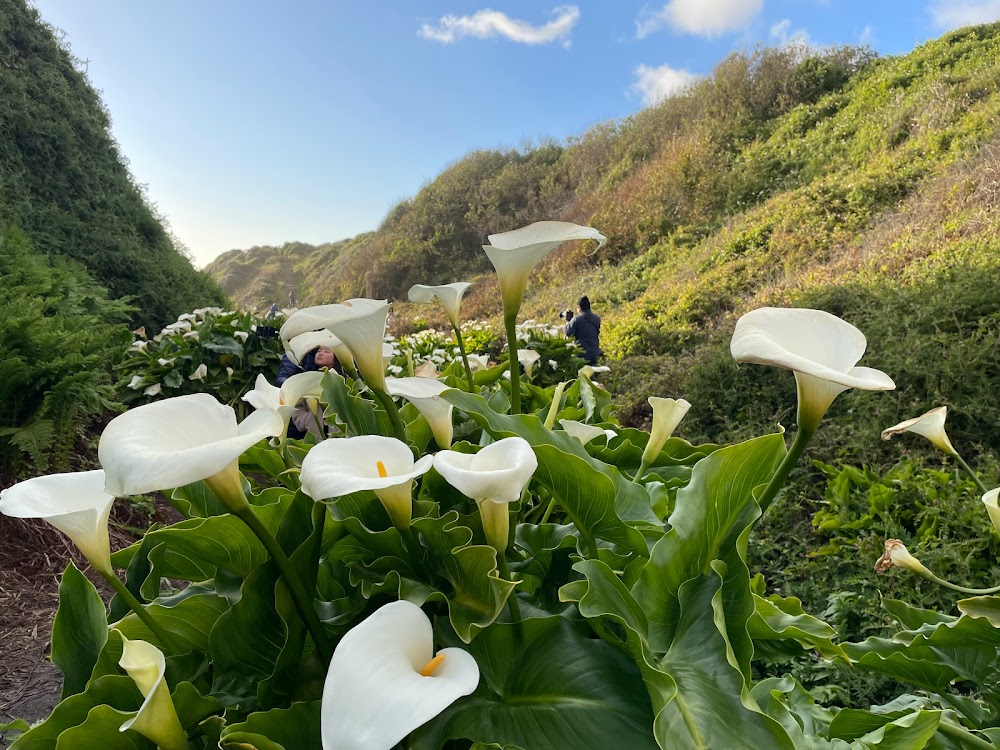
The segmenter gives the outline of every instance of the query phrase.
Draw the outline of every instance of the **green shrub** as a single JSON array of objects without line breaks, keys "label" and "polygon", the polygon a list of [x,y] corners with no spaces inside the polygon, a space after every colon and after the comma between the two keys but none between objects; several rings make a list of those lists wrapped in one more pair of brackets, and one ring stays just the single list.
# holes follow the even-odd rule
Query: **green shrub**
[{"label": "green shrub", "polygon": [[44,256],[34,251],[22,232],[13,228],[0,235],[0,354],[0,461],[6,473],[25,475],[27,468],[37,472],[50,467],[58,471],[69,470],[75,442],[93,418],[116,406],[111,370],[131,335],[124,324],[133,309],[119,301],[109,300],[105,290],[92,281],[84,269],[69,259]]}]

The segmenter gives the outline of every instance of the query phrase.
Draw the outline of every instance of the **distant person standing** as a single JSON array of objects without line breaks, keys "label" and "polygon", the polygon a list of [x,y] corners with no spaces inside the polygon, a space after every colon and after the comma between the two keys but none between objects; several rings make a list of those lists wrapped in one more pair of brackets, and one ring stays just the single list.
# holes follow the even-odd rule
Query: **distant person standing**
[{"label": "distant person standing", "polygon": [[270,320],[275,319],[280,311],[277,303],[272,303],[272,304],[265,317],[266,319]]},{"label": "distant person standing", "polygon": [[[592,366],[597,366],[599,356],[603,354],[599,345],[599,340],[601,321],[600,317],[591,311],[591,304],[589,298],[585,295],[579,299],[576,314],[564,327],[565,334],[568,336],[572,335],[584,351],[584,359]],[[570,311],[566,311],[565,318],[571,318]]]}]

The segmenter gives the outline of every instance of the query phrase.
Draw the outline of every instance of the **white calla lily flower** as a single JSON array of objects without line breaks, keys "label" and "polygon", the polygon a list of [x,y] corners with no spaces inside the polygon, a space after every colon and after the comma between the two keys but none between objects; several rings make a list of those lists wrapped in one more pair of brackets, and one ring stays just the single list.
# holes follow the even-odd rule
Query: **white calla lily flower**
[{"label": "white calla lily flower", "polygon": [[401,397],[412,403],[426,419],[437,443],[442,448],[450,448],[453,432],[453,406],[440,395],[450,387],[440,381],[422,377],[395,378],[386,377],[386,388],[391,395]]},{"label": "white calla lily flower", "polygon": [[948,455],[957,456],[957,452],[950,441],[945,430],[945,423],[948,411],[947,406],[942,406],[930,410],[918,417],[904,421],[882,431],[881,436],[882,440],[888,440],[896,435],[908,432],[917,434],[926,438],[939,449]]},{"label": "white calla lily flower", "polygon": [[106,491],[116,496],[130,496],[179,487],[203,479],[231,510],[246,504],[240,483],[237,461],[242,453],[260,440],[278,435],[284,430],[284,422],[276,411],[265,409],[256,411],[238,425],[234,410],[208,394],[194,394],[162,400],[134,408],[115,418],[107,425],[100,438],[98,455],[106,474]]},{"label": "white calla lily flower", "polygon": [[468,358],[471,370],[474,372],[489,369],[489,360],[488,355],[482,354],[469,354]]},{"label": "white calla lily flower", "polygon": [[433,456],[424,456],[415,462],[409,447],[398,439],[380,436],[356,436],[322,441],[311,449],[302,462],[300,477],[303,492],[316,501],[339,497],[363,490],[373,490],[380,499],[395,527],[401,530],[408,529],[412,513],[412,481],[427,472],[432,465]]},{"label": "white calla lily flower", "polygon": [[101,470],[46,475],[22,481],[0,492],[0,513],[10,517],[43,519],[70,538],[95,569],[105,574],[112,574],[108,528],[108,519],[115,496],[105,491],[105,472]]},{"label": "white calla lily flower", "polygon": [[362,378],[368,386],[381,392],[385,393],[385,367],[383,359],[383,343],[389,306],[387,300],[353,299],[338,305],[325,306],[335,308],[339,319],[331,322],[326,327],[343,341],[352,353]]},{"label": "white calla lily flower", "polygon": [[459,327],[459,314],[461,301],[466,291],[471,287],[471,283],[465,282],[457,282],[452,284],[432,286],[417,284],[412,286],[407,293],[410,301],[421,303],[433,303],[436,299],[445,310],[453,327]]},{"label": "white calla lily flower", "polygon": [[576,438],[584,445],[601,436],[605,436],[610,441],[613,437],[617,437],[618,433],[613,430],[603,428],[573,420],[563,419],[559,419],[560,424],[567,433]]},{"label": "white calla lily flower", "polygon": [[598,249],[606,242],[606,238],[595,229],[567,222],[551,221],[541,221],[515,230],[487,236],[491,245],[484,245],[483,249],[496,270],[501,290],[505,316],[512,317],[519,311],[529,276],[535,267],[547,254],[566,241],[591,239],[598,241]]},{"label": "white calla lily flower", "polygon": [[737,322],[731,342],[731,353],[736,361],[770,365],[792,370],[795,374],[798,390],[798,422],[799,428],[814,431],[837,395],[850,388],[878,391],[893,390],[896,386],[890,377],[877,369],[855,366],[865,351],[867,344],[866,338],[857,328],[837,317],[823,311],[811,309],[765,307],[746,313]]},{"label": "white calla lily flower", "polygon": [[642,456],[642,464],[649,465],[653,463],[666,442],[692,405],[687,400],[667,398],[649,397],[648,401],[653,411],[651,434]]},{"label": "white calla lily flower", "polygon": [[158,382],[147,387],[143,390],[143,394],[147,396],[154,396],[158,395],[162,390],[162,384]]},{"label": "white calla lily flower", "polygon": [[1000,534],[1000,488],[996,488],[986,493],[982,496],[982,501],[985,506],[991,521],[998,534]]},{"label": "white calla lily flower", "polygon": [[524,368],[526,376],[530,379],[532,370],[534,365],[541,357],[540,353],[534,350],[528,349],[517,349],[517,358],[520,365]]},{"label": "white calla lily flower", "polygon": [[144,697],[144,701],[136,715],[121,725],[120,731],[124,732],[130,729],[142,735],[164,750],[189,750],[187,736],[180,722],[165,679],[165,658],[163,653],[150,643],[139,640],[130,640],[122,636],[123,651],[119,664],[131,677]]},{"label": "white calla lily flower", "polygon": [[433,625],[420,608],[408,601],[400,600],[383,606],[345,635],[337,646],[330,665],[322,697],[321,729],[323,750],[389,750],[416,729],[435,717],[460,697],[471,694],[479,683],[479,669],[473,656],[460,648],[446,648],[433,654]]},{"label": "white calla lily flower", "polygon": [[189,380],[195,380],[204,381],[204,379],[208,373],[208,369],[206,364],[202,363],[195,370],[189,377]]},{"label": "white calla lily flower", "polygon": [[600,373],[609,372],[611,368],[608,366],[598,366],[586,365],[580,369],[578,374],[584,375],[589,379],[593,379],[594,375]]},{"label": "white calla lily flower", "polygon": [[283,343],[287,344],[298,335],[329,329],[328,324],[351,316],[351,310],[339,304],[329,304],[298,309],[286,318],[279,331],[279,335]]},{"label": "white calla lily flower", "polygon": [[477,500],[488,542],[502,555],[507,546],[509,534],[509,521],[508,504],[517,501],[537,468],[537,459],[529,443],[521,437],[509,437],[490,444],[475,454],[467,454],[449,450],[439,451],[434,457],[434,467],[447,482],[471,499]]},{"label": "white calla lily flower", "polygon": [[262,373],[258,375],[254,389],[243,395],[242,399],[258,410],[275,410],[286,424],[299,401],[303,398],[317,400],[322,396],[323,371],[308,371],[298,373],[287,378],[280,388],[271,384]]}]

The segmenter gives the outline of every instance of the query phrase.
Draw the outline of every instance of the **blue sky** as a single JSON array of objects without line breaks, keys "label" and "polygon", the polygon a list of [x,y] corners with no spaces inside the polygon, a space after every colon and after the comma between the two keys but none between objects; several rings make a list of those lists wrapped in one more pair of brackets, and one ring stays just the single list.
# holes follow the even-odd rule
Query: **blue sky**
[{"label": "blue sky", "polygon": [[292,0],[281,4],[268,0],[32,0],[44,19],[61,30],[112,114],[114,134],[133,173],[200,267],[225,250],[296,240],[314,243],[336,240],[375,228],[390,208],[472,149],[525,146],[547,137],[564,140],[599,122],[628,116],[696,76],[706,74],[730,51],[801,38],[814,45],[868,43],[883,55],[901,54],[951,28],[1000,18],[1000,0],[584,0],[570,3],[535,0]]}]

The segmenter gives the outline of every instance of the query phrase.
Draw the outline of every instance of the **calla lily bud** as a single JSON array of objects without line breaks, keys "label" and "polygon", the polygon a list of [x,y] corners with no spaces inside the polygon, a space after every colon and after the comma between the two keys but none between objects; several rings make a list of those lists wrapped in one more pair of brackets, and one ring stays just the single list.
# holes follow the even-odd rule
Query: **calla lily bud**
[{"label": "calla lily bud", "polygon": [[461,300],[471,284],[466,282],[457,282],[452,284],[433,286],[418,284],[414,285],[409,289],[408,296],[410,301],[421,303],[431,303],[437,300],[445,310],[452,325],[457,328],[459,327],[459,315]]},{"label": "calla lily bud", "polygon": [[108,575],[112,574],[108,528],[109,515],[115,496],[105,491],[105,472],[100,470],[42,476],[20,482],[0,492],[0,513],[14,518],[41,518],[68,536],[96,570]]},{"label": "calla lily bud", "polygon": [[260,440],[278,435],[284,430],[284,422],[275,410],[257,410],[238,425],[234,410],[208,394],[192,394],[163,400],[134,408],[112,420],[101,435],[98,454],[106,475],[106,491],[116,496],[136,495],[183,486],[204,479],[231,511],[247,504],[240,482],[237,461],[242,453]]},{"label": "calla lily bud", "polygon": [[502,555],[507,546],[509,534],[508,504],[517,501],[537,468],[537,459],[529,443],[521,437],[509,437],[491,444],[474,454],[466,454],[449,450],[437,452],[434,457],[434,466],[447,482],[471,499],[477,501],[488,542]]},{"label": "calla lily bud", "polygon": [[958,456],[945,431],[945,423],[948,409],[945,405],[930,410],[917,418],[906,420],[882,431],[881,436],[882,440],[888,440],[896,435],[908,432],[917,434],[926,438],[940,450],[949,455]]},{"label": "calla lily bud", "polygon": [[649,397],[648,401],[653,411],[653,417],[650,437],[642,456],[642,463],[647,465],[652,464],[675,429],[692,405],[684,399]]},{"label": "calla lily bud", "polygon": [[981,497],[994,527],[998,534],[1000,534],[1000,505],[997,504],[1000,499],[1000,488],[996,488],[986,493]]},{"label": "calla lily bud", "polygon": [[144,702],[135,716],[121,725],[120,731],[124,732],[130,729],[139,733],[164,750],[189,750],[187,736],[180,722],[165,680],[165,658],[163,653],[150,643],[139,640],[130,640],[122,636],[123,652],[119,664],[131,677],[144,697]]},{"label": "calla lily bud", "polygon": [[855,366],[865,351],[867,342],[863,334],[855,327],[835,316],[820,310],[765,307],[746,313],[737,322],[731,342],[731,353],[736,361],[770,365],[792,370],[795,374],[798,392],[798,424],[801,429],[815,431],[833,400],[843,391],[852,388],[877,391],[892,390],[896,384],[884,373],[875,369]]},{"label": "calla lily bud", "polygon": [[501,291],[505,317],[514,317],[520,309],[527,281],[534,268],[547,254],[566,241],[592,239],[598,241],[598,249],[606,242],[606,238],[595,229],[566,222],[542,221],[515,230],[487,236],[491,245],[484,245],[483,249],[496,270]]},{"label": "calla lily bud", "polygon": [[313,447],[303,460],[300,476],[303,492],[316,501],[343,496],[363,490],[373,490],[385,508],[395,527],[401,531],[408,529],[412,515],[412,488],[414,479],[429,470],[433,461],[433,456],[424,456],[415,462],[412,453],[406,444],[394,438],[378,436],[359,436],[326,440]]},{"label": "calla lily bud", "polygon": [[460,648],[445,648],[434,655],[432,624],[420,608],[404,599],[383,606],[345,635],[337,646],[330,665],[322,697],[321,729],[323,750],[389,750],[416,729],[435,717],[460,697],[471,694],[479,684],[479,670],[474,658]]},{"label": "calla lily bud", "polygon": [[893,567],[898,567],[906,569],[926,577],[933,575],[919,560],[911,555],[904,544],[899,539],[888,539],[885,543],[885,550],[883,554],[875,564],[875,571],[880,573],[885,572]]},{"label": "calla lily bud", "polygon": [[385,368],[383,358],[383,341],[385,334],[389,303],[385,300],[353,299],[340,304],[327,307],[338,308],[340,319],[330,323],[328,328],[345,343],[352,353],[362,378],[369,387],[385,393]]},{"label": "calla lily bud", "polygon": [[441,394],[450,388],[440,381],[422,377],[398,378],[386,377],[386,388],[391,395],[401,397],[412,403],[426,419],[439,446],[446,449],[450,447],[453,434],[453,405],[441,398]]}]

